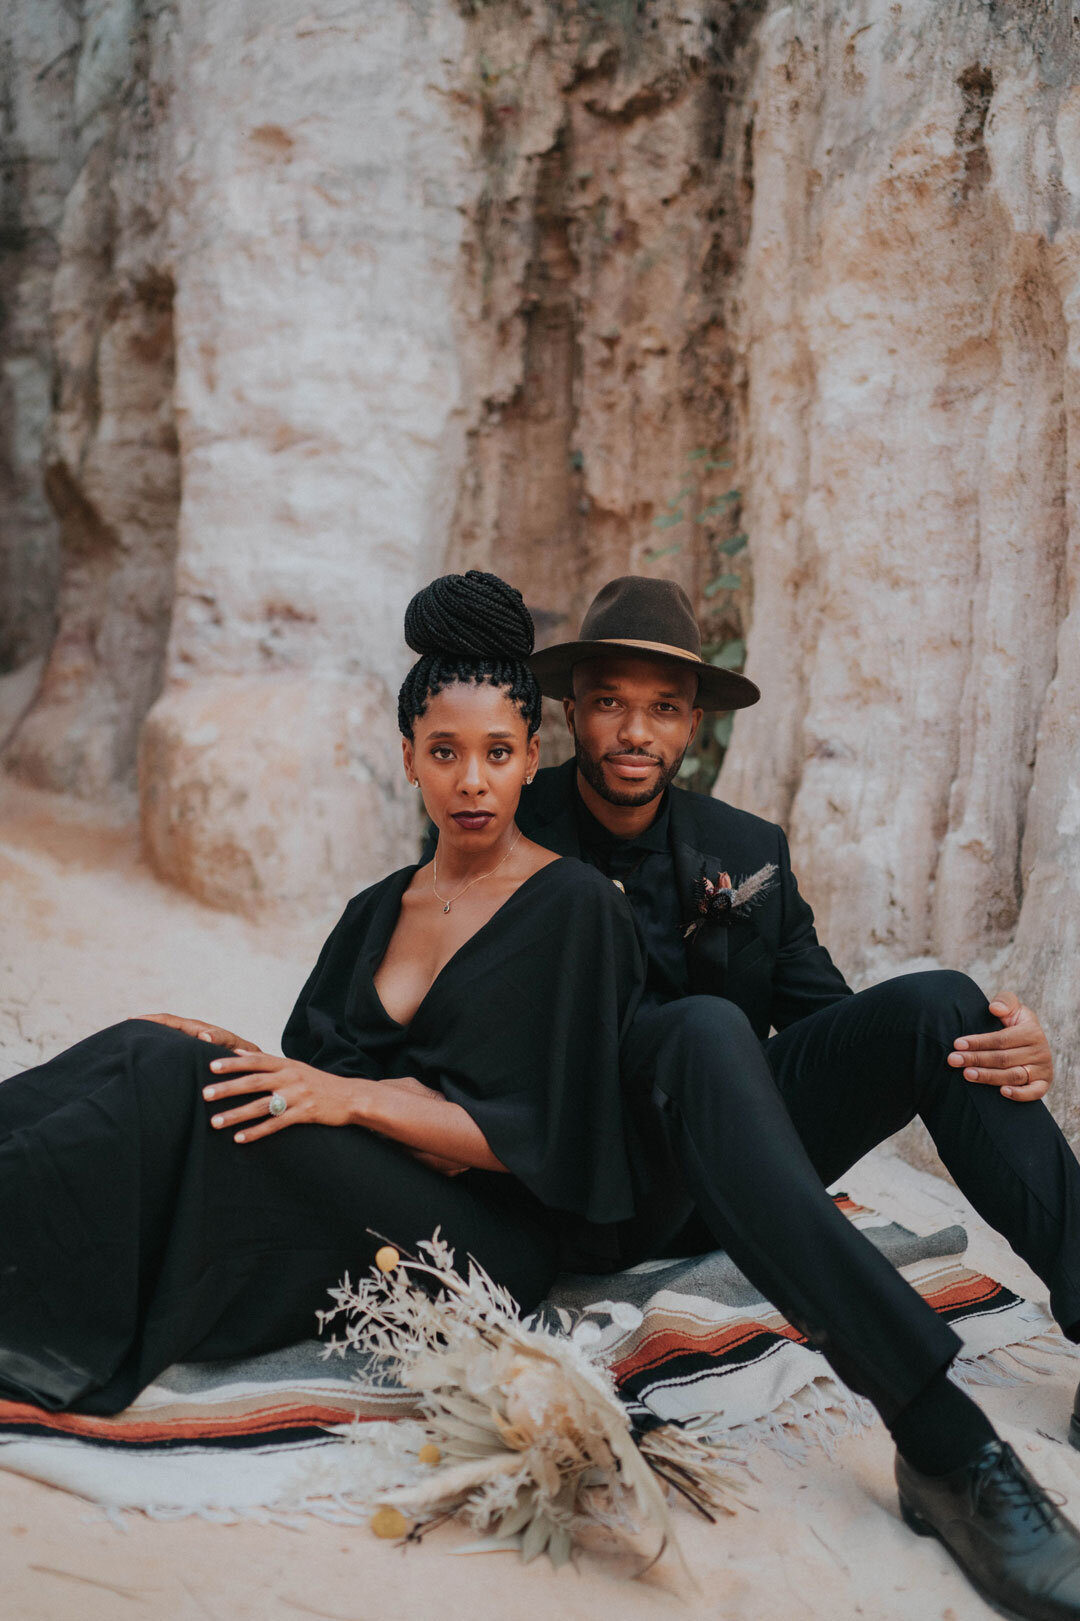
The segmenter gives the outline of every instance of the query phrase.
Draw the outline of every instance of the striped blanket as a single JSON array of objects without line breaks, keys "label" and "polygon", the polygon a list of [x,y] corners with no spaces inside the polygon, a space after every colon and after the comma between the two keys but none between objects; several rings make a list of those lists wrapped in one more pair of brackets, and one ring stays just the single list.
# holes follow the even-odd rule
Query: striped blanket
[{"label": "striped blanket", "polygon": [[[317,1340],[242,1362],[175,1366],[116,1418],[99,1419],[0,1402],[0,1466],[85,1496],[107,1510],[139,1509],[162,1516],[289,1518],[307,1513],[351,1520],[401,1471],[401,1450],[392,1440],[411,1410],[406,1396],[378,1388],[355,1355],[327,1361]],[[868,1422],[873,1410],[834,1381],[821,1355],[759,1295],[722,1252],[688,1259],[650,1262],[615,1276],[564,1276],[537,1317],[550,1331],[568,1333],[610,1367],[631,1413],[702,1426],[706,1433],[767,1442],[790,1450],[814,1439],[825,1443]],[[956,1372],[977,1382],[1012,1382],[1046,1369],[1049,1359],[1072,1351],[1044,1310],[962,1264],[967,1234],[958,1225],[921,1238],[839,1194],[837,1203],[959,1333],[965,1345]],[[360,1420],[365,1446],[354,1445]]]}]

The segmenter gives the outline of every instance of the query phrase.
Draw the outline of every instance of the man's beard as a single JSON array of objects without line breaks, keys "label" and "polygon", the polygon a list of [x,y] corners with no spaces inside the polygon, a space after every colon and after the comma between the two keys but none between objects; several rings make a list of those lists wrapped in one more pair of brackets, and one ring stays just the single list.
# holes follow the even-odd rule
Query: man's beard
[{"label": "man's beard", "polygon": [[631,757],[636,755],[656,762],[661,767],[655,785],[640,789],[628,788],[624,790],[612,788],[605,779],[602,763],[587,756],[575,732],[574,741],[577,766],[583,778],[600,797],[610,804],[627,807],[643,806],[660,797],[677,775],[685,755],[686,750],[669,766],[665,766],[659,758],[644,751],[621,750],[619,754]]}]

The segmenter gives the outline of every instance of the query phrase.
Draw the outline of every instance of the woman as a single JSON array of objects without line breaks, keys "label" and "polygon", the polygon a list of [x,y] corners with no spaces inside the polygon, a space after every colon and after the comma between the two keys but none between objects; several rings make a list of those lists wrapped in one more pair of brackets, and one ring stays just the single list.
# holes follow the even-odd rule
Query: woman
[{"label": "woman", "polygon": [[409,1249],[438,1226],[461,1258],[470,1253],[527,1308],[541,1300],[561,1264],[603,1269],[615,1259],[605,1227],[633,1213],[632,1177],[619,1084],[619,1051],[642,985],[642,961],[630,908],[612,884],[581,862],[561,859],[521,836],[514,820],[521,789],[538,767],[539,689],[523,662],[533,650],[532,621],[519,594],[494,576],[475,572],[436,580],[410,603],[405,637],[419,657],[398,697],[405,770],[440,833],[436,859],[395,873],[354,898],[329,938],[287,1024],[280,1059],[221,1029],[164,1014],[115,1026],[0,1086],[0,1394],[50,1407],[116,1413],[172,1361],[246,1356],[309,1336],[335,1282],[368,1266],[384,1236]]}]

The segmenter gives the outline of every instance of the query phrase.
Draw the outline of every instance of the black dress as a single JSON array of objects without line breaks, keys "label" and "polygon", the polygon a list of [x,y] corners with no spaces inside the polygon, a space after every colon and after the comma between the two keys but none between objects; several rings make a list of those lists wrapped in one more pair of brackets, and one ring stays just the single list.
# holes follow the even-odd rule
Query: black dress
[{"label": "black dress", "polygon": [[644,981],[641,950],[629,906],[611,883],[577,860],[565,859],[537,871],[449,960],[406,1027],[388,1016],[372,984],[415,867],[397,872],[352,900],[327,942],[284,1030],[283,1052],[326,1071],[377,1079],[411,1074],[467,1109],[510,1174],[473,1170],[448,1179],[367,1128],[300,1125],[245,1146],[209,1126],[208,1063],[223,1050],[145,1020],[117,1024],[0,1086],[0,1396],[105,1415],[120,1410],[169,1363],[251,1355],[311,1336],[331,1285],[366,1268],[383,1238],[411,1250],[438,1225],[461,1259],[470,1253],[527,1308],[541,1300],[560,1266],[601,1270],[615,1262],[610,1228],[633,1211],[635,1172],[621,1089],[619,1054]]}]

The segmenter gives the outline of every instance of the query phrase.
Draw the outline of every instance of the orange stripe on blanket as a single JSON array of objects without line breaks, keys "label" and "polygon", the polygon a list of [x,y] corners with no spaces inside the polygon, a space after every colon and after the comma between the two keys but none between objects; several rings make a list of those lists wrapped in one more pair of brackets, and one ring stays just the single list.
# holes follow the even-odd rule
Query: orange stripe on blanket
[{"label": "orange stripe on blanket", "polygon": [[1003,1292],[1002,1285],[989,1276],[971,1273],[962,1281],[949,1283],[938,1290],[925,1293],[923,1297],[935,1311],[944,1312],[961,1306],[983,1304]]},{"label": "orange stripe on blanket", "polygon": [[660,1366],[675,1357],[697,1354],[720,1358],[759,1338],[784,1339],[797,1344],[805,1344],[805,1337],[789,1324],[783,1323],[773,1327],[755,1321],[743,1320],[736,1325],[698,1336],[669,1330],[647,1336],[635,1347],[632,1353],[612,1366],[612,1372],[618,1382],[652,1367]]},{"label": "orange stripe on blanket", "polygon": [[[613,1365],[612,1371],[618,1383],[635,1374],[661,1366],[676,1357],[697,1354],[723,1358],[758,1337],[783,1338],[797,1344],[805,1344],[807,1339],[789,1324],[777,1320],[770,1325],[754,1320],[744,1319],[726,1328],[704,1334],[668,1329],[645,1336],[628,1355]],[[927,1292],[923,1297],[934,1310],[941,1313],[966,1306],[970,1307],[984,1304],[1002,1292],[1002,1285],[986,1275],[969,1274],[961,1280],[953,1280],[936,1290]]]},{"label": "orange stripe on blanket", "polygon": [[118,1443],[213,1439],[240,1436],[266,1431],[339,1424],[356,1418],[358,1422],[376,1422],[376,1415],[356,1415],[354,1408],[309,1406],[301,1407],[262,1406],[246,1414],[227,1417],[220,1414],[209,1414],[202,1420],[185,1419],[181,1421],[102,1418],[70,1413],[53,1413],[32,1405],[0,1401],[0,1426],[32,1424],[35,1429],[78,1439],[93,1439]]}]

